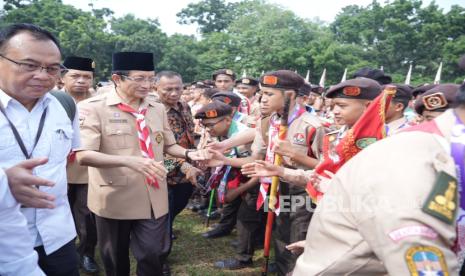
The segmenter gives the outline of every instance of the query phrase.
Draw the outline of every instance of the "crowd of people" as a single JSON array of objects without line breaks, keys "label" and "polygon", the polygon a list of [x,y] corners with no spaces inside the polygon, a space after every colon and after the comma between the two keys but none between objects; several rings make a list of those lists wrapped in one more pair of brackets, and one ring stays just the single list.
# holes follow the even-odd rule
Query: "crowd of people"
[{"label": "crowd of people", "polygon": [[[36,25],[17,23],[0,30],[0,165],[0,275],[79,275],[80,268],[87,273],[103,272],[107,275],[130,275],[130,249],[137,263],[137,275],[171,275],[168,258],[176,236],[172,229],[176,218],[185,208],[215,222],[201,237],[211,239],[227,236],[236,228],[238,238],[231,244],[238,254],[211,264],[219,270],[234,270],[252,266],[255,250],[264,246],[267,253],[271,242],[275,257],[262,270],[283,275],[464,275],[465,246],[464,197],[460,197],[465,179],[465,84],[424,84],[414,87],[408,84],[393,83],[390,76],[380,69],[361,68],[348,79],[328,87],[312,84],[294,71],[286,70],[269,71],[256,78],[244,75],[239,79],[231,69],[220,69],[212,73],[212,79],[184,83],[181,74],[171,71],[155,72],[152,52],[114,52],[112,59],[112,74],[109,82],[94,89],[94,72],[99,67],[90,57],[74,56],[62,57],[59,41],[48,31]],[[94,260],[97,246],[103,268]]]}]

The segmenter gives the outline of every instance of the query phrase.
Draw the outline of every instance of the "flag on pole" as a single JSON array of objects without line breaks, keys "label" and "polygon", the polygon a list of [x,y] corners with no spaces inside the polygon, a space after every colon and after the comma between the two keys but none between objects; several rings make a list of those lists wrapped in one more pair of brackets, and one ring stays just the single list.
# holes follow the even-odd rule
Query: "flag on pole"
[{"label": "flag on pole", "polygon": [[441,61],[437,72],[433,83],[436,84],[440,84],[441,79],[442,67],[442,63]]},{"label": "flag on pole", "polygon": [[308,83],[310,83],[309,76],[310,78],[310,70],[307,70],[307,75],[306,73],[305,81]]},{"label": "flag on pole", "polygon": [[408,72],[406,76],[405,83],[406,85],[410,85],[411,79],[412,68],[412,64],[410,64]]},{"label": "flag on pole", "polygon": [[383,71],[384,71],[384,66],[380,66],[380,70]]},{"label": "flag on pole", "polygon": [[[335,173],[349,160],[364,148],[369,145],[377,141],[386,137],[385,122],[385,114],[392,98],[396,92],[395,86],[387,86],[378,97],[374,99],[354,125],[340,141],[334,149],[329,149],[329,140],[323,141],[323,160],[315,169],[315,173],[327,177],[325,171]],[[305,189],[315,203],[324,195],[314,186],[312,181],[309,181]],[[338,158],[333,157],[337,154]]]},{"label": "flag on pole", "polygon": [[247,76],[246,71],[246,69],[244,69],[242,75],[243,79],[244,78]]}]

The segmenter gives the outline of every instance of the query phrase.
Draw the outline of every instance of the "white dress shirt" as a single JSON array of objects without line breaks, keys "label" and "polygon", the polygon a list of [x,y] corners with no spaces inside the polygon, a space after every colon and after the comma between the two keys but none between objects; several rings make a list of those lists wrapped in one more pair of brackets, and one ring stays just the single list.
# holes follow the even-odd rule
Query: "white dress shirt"
[{"label": "white dress shirt", "polygon": [[34,243],[32,238],[29,233],[27,226],[27,221],[20,211],[20,207],[10,192],[6,175],[2,169],[0,169],[0,256],[0,275],[5,276],[27,275],[36,276],[40,276],[45,275],[38,265],[38,257],[37,252],[33,249]]},{"label": "white dress shirt", "polygon": [[[72,147],[76,148],[80,145],[78,116],[71,122],[64,108],[54,96],[48,93],[39,99],[31,111],[27,110],[23,105],[0,90],[0,100],[8,117],[15,126],[28,152],[32,152],[32,158],[41,157],[48,157],[48,164],[36,167],[32,173],[38,176],[52,181],[56,184],[52,187],[39,187],[40,190],[55,196],[55,209],[20,208],[27,220],[28,226],[35,247],[43,245],[47,255],[51,254],[76,237],[76,231],[67,196],[66,158]],[[0,134],[1,138],[0,149],[0,167],[10,167],[26,159],[15,138],[8,122],[3,114],[0,114]],[[35,148],[33,148],[41,117],[45,108],[47,111],[43,131]],[[9,247],[14,248],[15,243],[9,243]],[[1,239],[10,239],[2,236]]]}]

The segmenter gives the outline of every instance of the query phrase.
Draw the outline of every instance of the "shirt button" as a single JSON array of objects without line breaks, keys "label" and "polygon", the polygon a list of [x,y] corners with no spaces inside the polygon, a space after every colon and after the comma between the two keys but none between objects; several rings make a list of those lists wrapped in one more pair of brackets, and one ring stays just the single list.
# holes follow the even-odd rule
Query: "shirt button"
[{"label": "shirt button", "polygon": [[110,181],[107,182],[110,184],[112,184],[114,182],[110,180]]},{"label": "shirt button", "polygon": [[121,130],[117,130],[116,133],[117,135],[121,135],[122,131]]}]

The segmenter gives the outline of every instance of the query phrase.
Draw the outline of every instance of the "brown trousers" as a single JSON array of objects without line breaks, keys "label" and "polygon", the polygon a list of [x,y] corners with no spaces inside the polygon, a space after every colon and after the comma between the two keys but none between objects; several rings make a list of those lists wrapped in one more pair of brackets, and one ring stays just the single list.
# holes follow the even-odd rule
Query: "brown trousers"
[{"label": "brown trousers", "polygon": [[144,276],[162,275],[162,271],[163,265],[169,253],[171,241],[169,226],[169,216],[165,215],[157,219],[153,218],[149,219],[135,220],[120,220],[101,217],[96,215],[96,221],[100,252],[104,265],[106,276],[128,276],[130,272],[129,246],[137,262],[137,276]]}]

